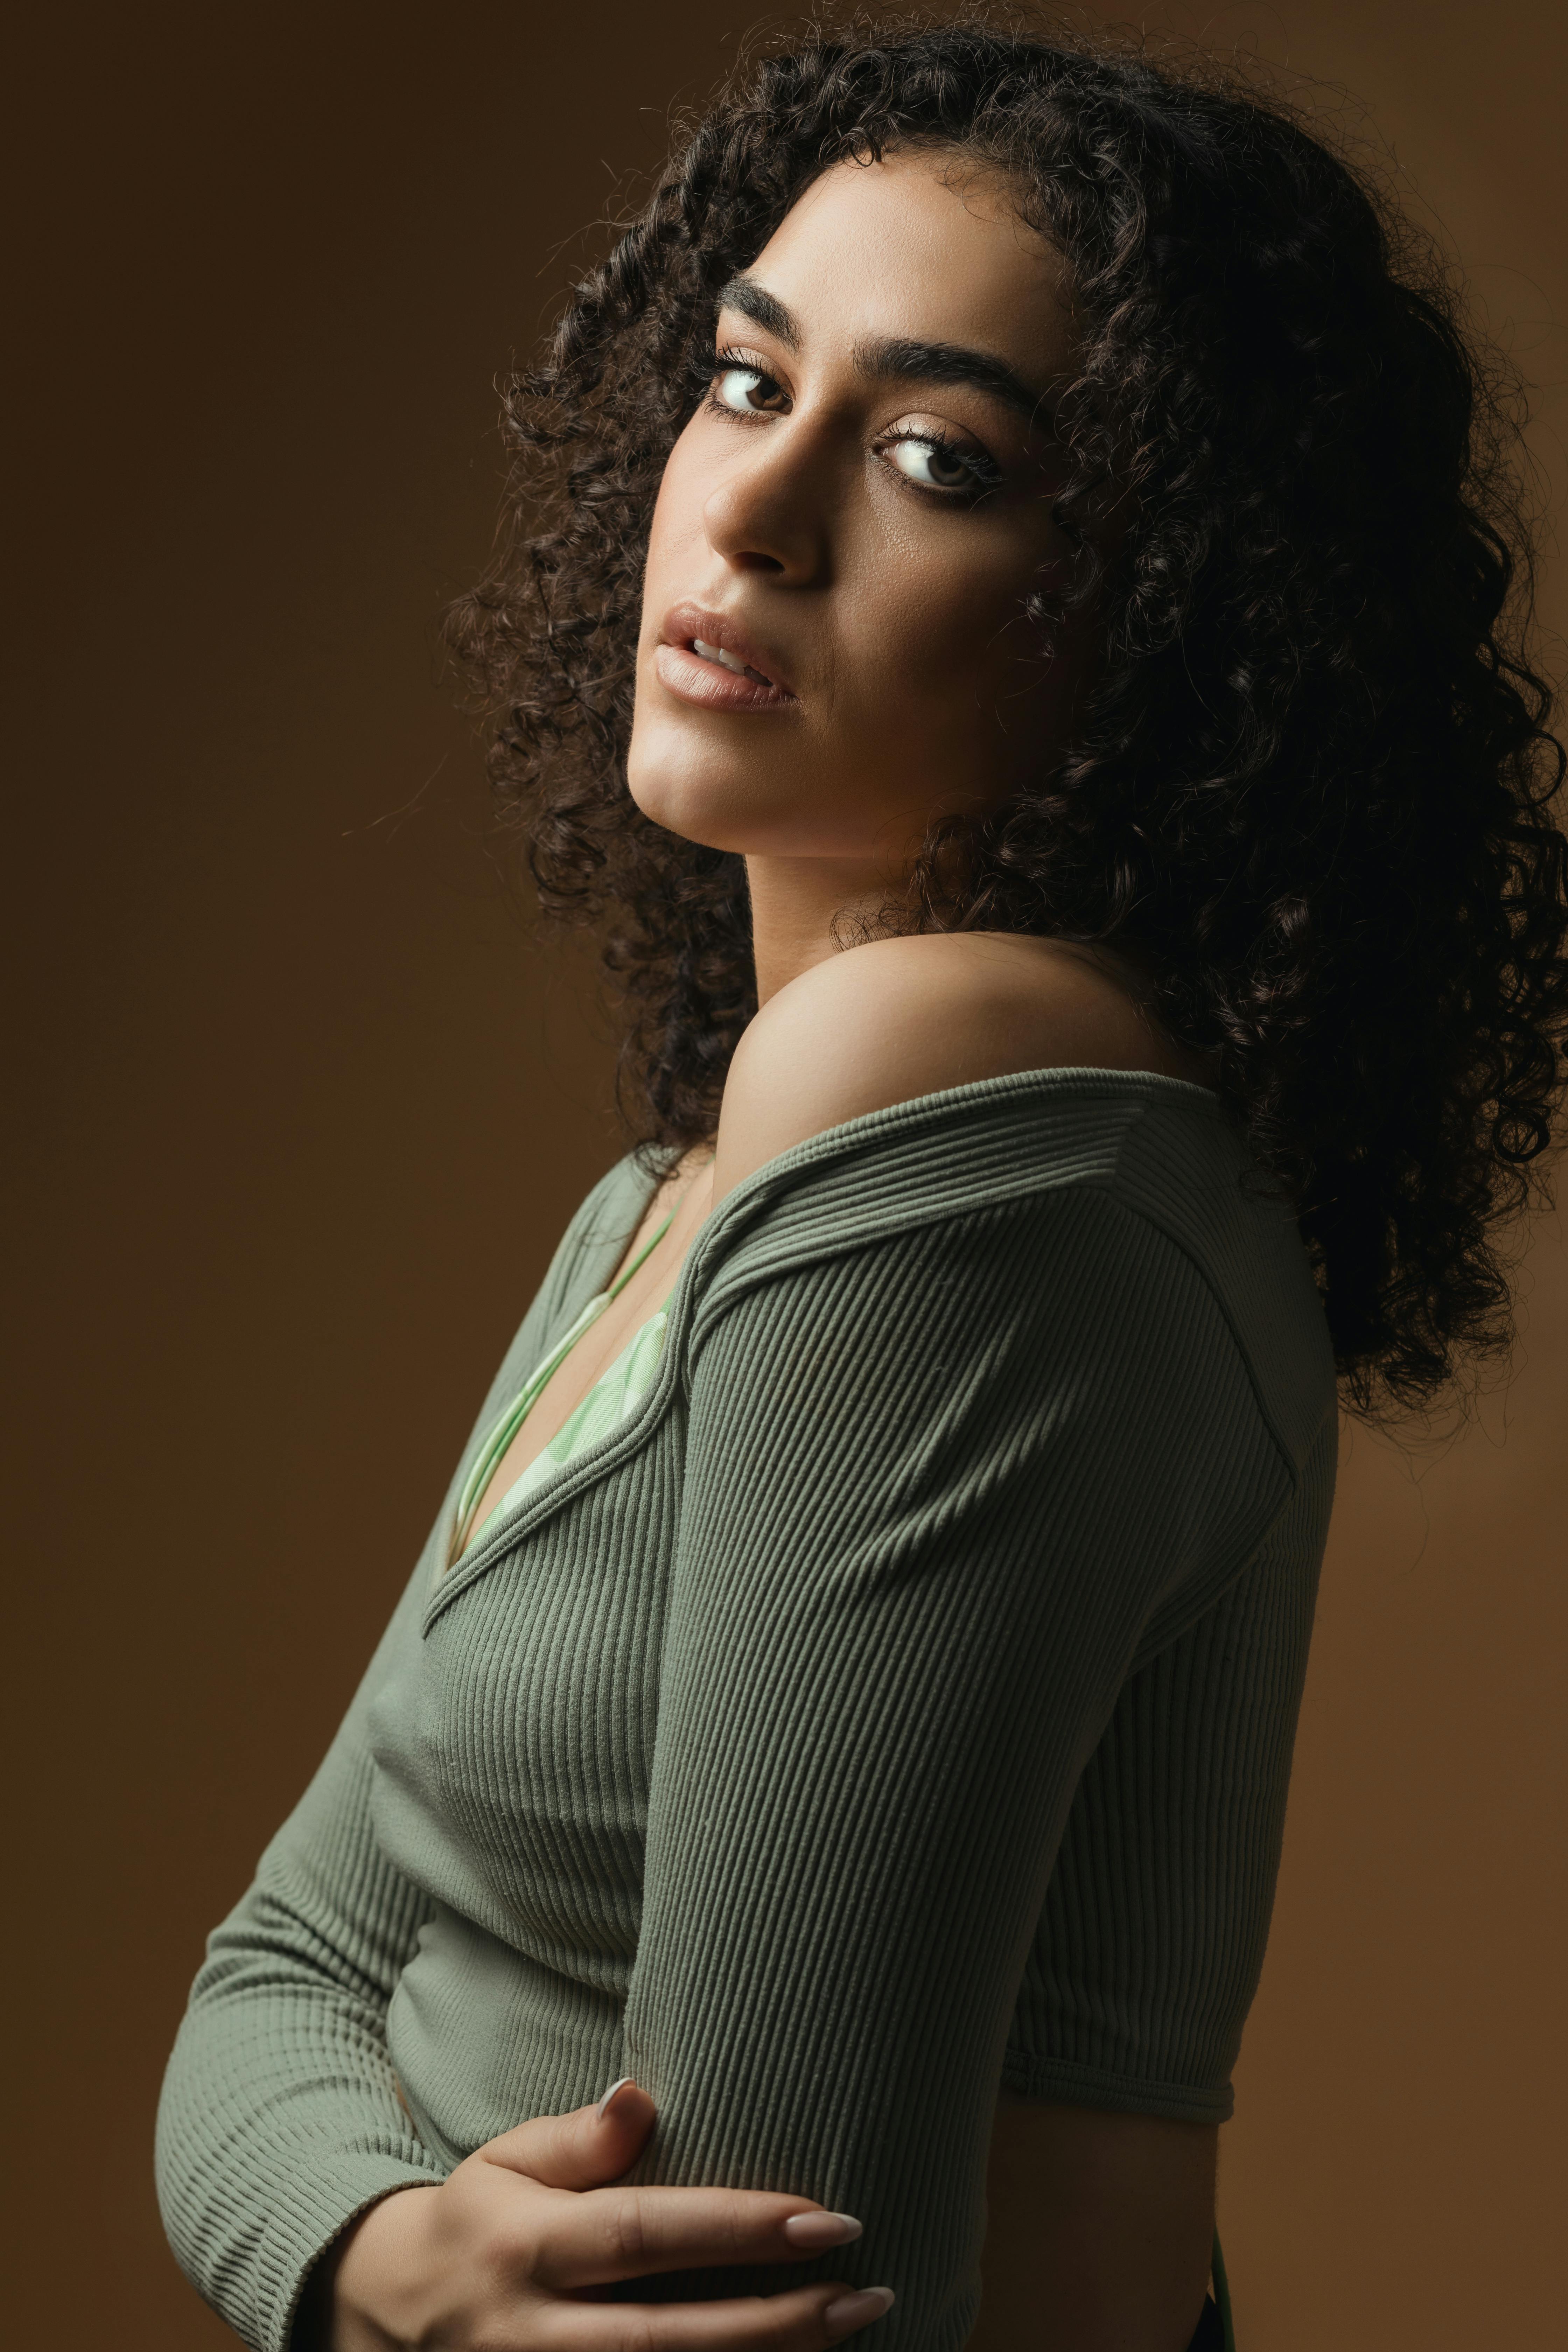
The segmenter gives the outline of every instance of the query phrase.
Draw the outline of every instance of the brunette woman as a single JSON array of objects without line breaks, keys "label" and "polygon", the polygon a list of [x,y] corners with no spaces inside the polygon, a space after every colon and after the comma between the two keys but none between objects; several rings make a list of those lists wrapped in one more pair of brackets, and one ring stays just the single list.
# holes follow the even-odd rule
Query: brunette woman
[{"label": "brunette woman", "polygon": [[[1549,1140],[1564,1009],[1564,845],[1546,806],[1562,768],[1526,643],[1506,417],[1442,279],[1363,178],[1280,105],[1114,50],[884,23],[750,66],[703,118],[509,408],[519,467],[504,556],[455,626],[499,716],[494,759],[549,910],[597,925],[626,1011],[624,1097],[634,1148],[583,1203],[485,1402],[410,1582],[328,1759],[211,1946],[170,2071],[161,2126],[162,2195],[180,2259],[250,2345],[345,2352],[786,2352],[876,2324],[889,2352],[1177,2352],[1226,2329],[1209,2302],[1215,2138],[1264,1948],[1336,1444],[1337,1409],[1424,1402],[1509,1329],[1494,1236]],[[483,1198],[507,1263],[507,1188]]]}]

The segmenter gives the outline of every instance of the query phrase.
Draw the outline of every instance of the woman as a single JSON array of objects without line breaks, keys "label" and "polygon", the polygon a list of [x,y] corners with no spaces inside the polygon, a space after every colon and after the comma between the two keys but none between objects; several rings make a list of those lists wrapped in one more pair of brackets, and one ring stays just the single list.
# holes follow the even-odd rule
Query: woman
[{"label": "woman", "polygon": [[1208,2338],[1215,2135],[1265,1938],[1335,1448],[1336,1402],[1422,1402],[1509,1327],[1493,1231],[1527,1195],[1561,1084],[1565,846],[1544,805],[1562,768],[1524,654],[1504,415],[1444,293],[1357,177],[1281,110],[1112,51],[892,25],[807,44],[747,69],[702,121],[513,403],[519,528],[456,633],[500,711],[496,774],[529,812],[532,866],[550,908],[599,921],[629,1009],[624,1095],[638,1146],[583,1203],[489,1396],[426,1550],[324,1766],[211,1946],[170,2071],[161,2125],[162,2195],[180,2259],[248,2343],[271,2347],[808,2347],[877,2323],[889,2345],[1171,2351]]}]

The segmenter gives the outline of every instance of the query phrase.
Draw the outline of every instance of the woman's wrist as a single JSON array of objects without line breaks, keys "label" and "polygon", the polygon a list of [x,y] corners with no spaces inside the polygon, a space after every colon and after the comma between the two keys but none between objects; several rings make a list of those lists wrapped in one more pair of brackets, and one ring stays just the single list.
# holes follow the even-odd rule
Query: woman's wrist
[{"label": "woman's wrist", "polygon": [[420,2270],[416,2246],[423,2236],[424,2207],[438,2191],[436,2183],[400,2186],[358,2214],[322,2253],[308,2278],[290,2339],[290,2352],[402,2352],[414,2337],[403,2326]]}]

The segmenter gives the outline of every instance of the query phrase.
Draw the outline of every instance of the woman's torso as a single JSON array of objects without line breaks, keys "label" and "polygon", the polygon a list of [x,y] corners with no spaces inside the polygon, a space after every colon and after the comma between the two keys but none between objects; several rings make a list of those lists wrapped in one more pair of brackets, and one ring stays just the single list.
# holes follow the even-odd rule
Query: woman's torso
[{"label": "woman's torso", "polygon": [[[968,2344],[974,2352],[1094,2352],[1098,2343],[1188,2342],[1187,2315],[1202,2300],[1214,2225],[1215,2127],[1027,2099],[1004,2086],[999,2095],[987,2162],[987,2215],[981,2322]],[[553,1369],[475,1502],[462,1549],[475,1543],[489,1517],[542,1476],[574,1460],[641,1399],[662,1349],[668,1297],[692,1240],[711,1205],[713,1153],[703,1147],[688,1152],[657,1184],[594,1321]]]},{"label": "woman's torso", "polygon": [[[673,1357],[637,1419],[498,1518],[452,1567],[434,1559],[424,1626],[378,1705],[378,1823],[391,1853],[429,1889],[433,1910],[392,2007],[392,2053],[430,2144],[454,2158],[525,2113],[577,2104],[620,2064],[615,2027],[637,1947],[640,1863],[637,1825],[651,1767],[661,1608],[679,1510],[679,1331]],[[1106,2110],[1163,2113],[1173,2126],[1168,2188],[1144,2145],[1142,2195],[1186,2218],[1184,2260],[1202,2275],[1207,2231],[1192,2195],[1192,2147],[1228,2109],[1227,2065],[1259,1960],[1283,1790],[1277,1761],[1281,1725],[1293,1715],[1326,1497],[1321,1445],[1310,1491],[1276,1546],[1186,1626],[1155,1632],[1084,1775],[1020,1993],[1002,2080],[1026,2109],[998,2112],[992,2149],[996,2223],[984,2255],[992,2313],[1016,2304],[1044,2252],[1043,2224],[1066,2131],[1099,2136]],[[581,1213],[491,1402],[535,1361],[655,1219],[647,1179],[624,1162]],[[1163,1791],[1194,1788],[1212,1818],[1188,1824],[1190,1852],[1171,1853]],[[1204,1775],[1219,1754],[1257,1764],[1252,1799],[1237,1811]],[[1264,1648],[1271,1660],[1265,1688],[1240,1692],[1222,1660]],[[1150,1888],[1150,1870],[1185,1875],[1183,1885]],[[531,1700],[520,1744],[514,1693]],[[626,1325],[650,1302],[627,1292]],[[1155,1171],[1168,1149],[1158,1139],[1145,1157]],[[457,1987],[464,2032],[452,2037]]]}]

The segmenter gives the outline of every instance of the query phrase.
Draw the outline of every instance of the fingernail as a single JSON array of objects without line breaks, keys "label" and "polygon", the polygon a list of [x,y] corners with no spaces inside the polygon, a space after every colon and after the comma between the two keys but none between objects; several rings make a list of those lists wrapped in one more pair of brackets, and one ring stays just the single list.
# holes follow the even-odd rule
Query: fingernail
[{"label": "fingernail", "polygon": [[829,2334],[841,2335],[883,2315],[895,2300],[893,2290],[884,2285],[843,2295],[826,2307],[823,2317]]},{"label": "fingernail", "polygon": [[782,2224],[783,2233],[795,2246],[815,2250],[840,2245],[862,2235],[862,2223],[852,2215],[819,2210],[791,2216]]},{"label": "fingernail", "polygon": [[604,2120],[612,2104],[620,2091],[635,2080],[628,2074],[613,2083],[598,2101],[596,2110],[596,2120]]}]

